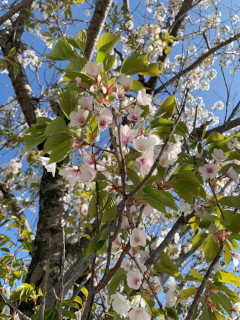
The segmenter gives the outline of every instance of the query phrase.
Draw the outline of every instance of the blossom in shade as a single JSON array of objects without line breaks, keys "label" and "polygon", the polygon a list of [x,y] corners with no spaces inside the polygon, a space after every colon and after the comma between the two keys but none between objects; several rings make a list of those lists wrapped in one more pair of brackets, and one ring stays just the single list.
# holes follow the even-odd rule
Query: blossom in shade
[{"label": "blossom in shade", "polygon": [[85,70],[88,74],[92,76],[96,79],[100,72],[101,72],[103,65],[96,61],[94,62],[90,62],[89,60],[85,66]]},{"label": "blossom in shade", "polygon": [[[121,125],[120,128],[120,134],[121,144],[124,145],[131,143],[136,136],[138,131],[136,130],[138,129],[131,129],[127,126],[129,125]],[[119,143],[118,134],[118,130],[116,129],[113,131],[113,135],[116,137],[117,143]]]},{"label": "blossom in shade", "polygon": [[129,107],[128,109],[128,113],[129,113],[127,117],[128,120],[133,121],[141,121],[144,119],[141,116],[141,115],[143,112],[143,111],[140,107],[136,106],[134,107]]},{"label": "blossom in shade", "polygon": [[225,156],[223,150],[219,149],[214,149],[213,153],[212,154],[212,158],[217,162],[221,162],[225,160],[226,158],[227,160],[227,156]]},{"label": "blossom in shade", "polygon": [[94,160],[93,159],[90,155],[84,152],[82,158],[83,164],[87,164],[90,165],[94,164]]},{"label": "blossom in shade", "polygon": [[112,113],[108,108],[104,108],[103,110],[102,108],[99,114],[98,126],[101,131],[103,131],[109,127],[112,123],[113,119]]},{"label": "blossom in shade", "polygon": [[227,172],[226,175],[229,179],[236,180],[237,180],[238,176],[238,173],[232,168],[234,167],[230,167]]},{"label": "blossom in shade", "polygon": [[76,183],[76,182],[80,177],[80,171],[78,167],[77,166],[73,166],[71,167],[67,167],[61,170],[60,169],[59,175],[63,176],[66,180],[68,180],[70,185],[73,187]]},{"label": "blossom in shade", "polygon": [[93,98],[93,96],[89,96],[91,95],[87,96],[83,96],[79,98],[79,104],[81,107],[90,111],[92,110]]},{"label": "blossom in shade", "polygon": [[127,276],[127,283],[130,289],[131,288],[137,290],[138,290],[141,284],[142,284],[142,280],[143,276],[137,268],[136,270],[134,270],[128,271]]},{"label": "blossom in shade", "polygon": [[149,136],[145,136],[143,135],[139,136],[133,140],[133,147],[140,152],[148,150],[153,150],[154,146],[158,145],[161,143],[161,139],[157,136],[152,134],[147,135]]},{"label": "blossom in shade", "polygon": [[236,148],[240,148],[240,144],[238,139],[237,138],[233,138],[233,139],[227,142],[227,147],[231,150],[235,149]]},{"label": "blossom in shade", "polygon": [[166,295],[165,294],[165,299],[168,305],[171,307],[175,306],[175,305],[177,301],[177,297],[172,291],[168,291]]},{"label": "blossom in shade", "polygon": [[118,249],[121,248],[121,241],[120,234],[118,234],[114,241],[112,243],[112,250]]},{"label": "blossom in shade", "polygon": [[112,295],[111,298],[112,302],[112,306],[113,310],[117,313],[122,317],[126,317],[130,308],[130,303],[128,299],[124,296],[121,294],[117,292],[117,293]]},{"label": "blossom in shade", "polygon": [[202,175],[204,179],[213,179],[217,176],[218,170],[218,166],[213,164],[207,163],[209,164],[206,164],[202,167],[199,168],[199,171]]},{"label": "blossom in shade", "polygon": [[138,105],[142,105],[147,106],[145,105],[150,105],[152,101],[152,99],[151,95],[150,95],[146,93],[146,89],[141,89],[138,93],[136,100],[136,102]]},{"label": "blossom in shade", "polygon": [[153,155],[154,155],[153,151],[149,150],[145,151],[144,151],[141,156],[136,159],[136,162],[140,163],[141,167],[140,169],[141,173],[141,174],[145,175],[148,174],[154,162]]},{"label": "blossom in shade", "polygon": [[131,264],[129,260],[125,258],[124,258],[121,264],[121,266],[126,272],[130,271]]},{"label": "blossom in shade", "polygon": [[120,100],[122,100],[123,99],[125,95],[125,91],[119,86],[121,85],[116,85],[116,92],[112,92],[112,96],[119,99]]},{"label": "blossom in shade", "polygon": [[129,76],[122,73],[121,76],[121,81],[125,91],[128,91],[131,87],[133,83],[133,79]]},{"label": "blossom in shade", "polygon": [[147,236],[145,232],[139,228],[134,228],[131,233],[130,236],[130,243],[131,247],[145,246],[146,244],[146,242]]},{"label": "blossom in shade", "polygon": [[234,304],[232,309],[229,311],[232,311],[236,313],[239,313],[240,311],[240,302]]},{"label": "blossom in shade", "polygon": [[171,279],[167,282],[166,286],[168,287],[169,291],[174,292],[176,290],[177,286],[175,279],[172,277],[169,278]]},{"label": "blossom in shade", "polygon": [[150,216],[153,211],[153,207],[148,204],[144,207],[143,211],[143,215],[148,217],[149,216]]},{"label": "blossom in shade", "polygon": [[141,295],[137,295],[131,302],[131,306],[133,309],[140,308],[138,307],[144,308],[146,307],[146,303],[144,299],[142,299]]},{"label": "blossom in shade", "polygon": [[122,220],[121,229],[128,230],[130,229],[130,227],[128,219],[125,215]]},{"label": "blossom in shade", "polygon": [[181,151],[181,143],[179,142],[174,144],[173,144],[167,147],[165,151],[164,151],[162,156],[160,160],[160,165],[164,167],[167,167],[174,164],[177,159],[178,155]]},{"label": "blossom in shade", "polygon": [[2,313],[7,316],[10,316],[10,307],[7,305],[5,305],[2,310]]},{"label": "blossom in shade", "polygon": [[77,81],[77,85],[79,89],[81,89],[86,90],[86,89],[82,82],[81,78],[77,77],[76,78],[75,80]]},{"label": "blossom in shade", "polygon": [[151,316],[147,313],[146,309],[140,307],[135,309],[134,309],[129,312],[129,319],[132,320],[150,320],[151,318]]},{"label": "blossom in shade", "polygon": [[75,312],[76,318],[77,320],[81,320],[81,316],[82,314],[80,310],[79,310]]},{"label": "blossom in shade", "polygon": [[149,280],[151,284],[151,289],[148,284],[149,283],[144,282],[143,284],[143,288],[147,290],[153,290],[157,293],[161,293],[162,289],[161,282],[160,283],[160,278],[156,276],[151,276]]},{"label": "blossom in shade", "polygon": [[83,125],[86,121],[87,118],[89,114],[89,111],[87,110],[82,109],[84,108],[80,108],[79,107],[78,112],[72,111],[69,116],[70,121],[70,125],[73,126]]},{"label": "blossom in shade", "polygon": [[233,263],[234,267],[237,267],[239,263],[240,255],[240,254],[234,253],[232,252]]},{"label": "blossom in shade", "polygon": [[97,171],[91,166],[86,164],[82,164],[84,165],[81,165],[80,169],[80,173],[79,177],[81,181],[82,182],[86,183],[87,181],[88,183],[90,182],[94,179],[97,173]]}]

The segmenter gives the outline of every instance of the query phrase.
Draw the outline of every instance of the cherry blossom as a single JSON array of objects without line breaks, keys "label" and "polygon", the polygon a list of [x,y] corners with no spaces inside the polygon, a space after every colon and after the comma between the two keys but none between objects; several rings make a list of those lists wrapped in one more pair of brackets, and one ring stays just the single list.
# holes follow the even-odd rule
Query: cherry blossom
[{"label": "cherry blossom", "polygon": [[142,284],[142,280],[143,276],[138,269],[134,270],[131,270],[127,272],[127,283],[130,289],[131,288],[137,290],[138,290],[141,284]]},{"label": "cherry blossom", "polygon": [[79,107],[78,112],[73,111],[69,114],[70,124],[71,126],[75,126],[82,125],[85,123],[87,118],[89,114],[89,111],[87,110],[82,109],[84,108],[80,108]]},{"label": "cherry blossom", "polygon": [[151,213],[155,210],[148,204],[144,207],[143,211],[143,215],[147,217],[151,215]]},{"label": "cherry blossom", "polygon": [[10,316],[10,307],[7,305],[5,305],[2,310],[1,312],[5,315],[8,316]]},{"label": "cherry blossom", "polygon": [[99,114],[98,126],[101,131],[103,131],[109,127],[112,123],[113,119],[112,113],[108,108],[104,108],[103,110],[102,108]]},{"label": "cherry blossom", "polygon": [[83,164],[82,166],[81,164],[79,177],[81,181],[82,182],[86,182],[88,183],[92,181],[95,177],[97,173],[97,171],[92,167],[86,164]]},{"label": "cherry blossom", "polygon": [[119,249],[121,248],[122,241],[121,240],[120,234],[118,234],[116,238],[112,243],[112,250]]},{"label": "cherry blossom", "polygon": [[165,299],[168,305],[171,307],[175,306],[175,305],[177,301],[177,297],[172,291],[168,291],[166,295],[165,294]]},{"label": "cherry blossom", "polygon": [[88,74],[93,76],[96,79],[99,74],[101,71],[103,66],[102,65],[102,64],[96,61],[94,62],[89,61],[85,66],[85,70]]},{"label": "cherry blossom", "polygon": [[164,167],[167,167],[174,164],[177,159],[178,154],[181,152],[181,143],[179,142],[174,144],[173,144],[167,147],[165,151],[164,151],[162,156],[160,160],[160,165]]},{"label": "cherry blossom", "polygon": [[149,150],[151,151],[146,150],[148,151],[144,151],[141,156],[136,159],[136,162],[140,163],[141,167],[140,169],[141,173],[141,174],[145,175],[148,174],[154,162],[153,155],[154,155],[153,151]]},{"label": "cherry blossom", "polygon": [[77,166],[73,166],[71,167],[66,167],[63,169],[59,171],[59,175],[63,176],[65,179],[69,181],[69,183],[73,188],[76,183],[76,182],[80,177],[81,172]]},{"label": "cherry blossom", "polygon": [[130,260],[129,260],[125,258],[124,258],[121,264],[121,266],[126,272],[130,271],[131,265]]},{"label": "cherry blossom", "polygon": [[135,309],[134,309],[129,312],[129,319],[132,320],[150,320],[151,318],[151,316],[147,313],[146,309],[140,307]]},{"label": "cherry blossom", "polygon": [[129,237],[130,239],[130,243],[131,247],[145,246],[146,244],[146,242],[147,236],[145,232],[139,228],[134,228],[131,233]]},{"label": "cherry blossom", "polygon": [[233,263],[233,264],[236,268],[239,264],[240,254],[234,253],[232,253]]},{"label": "cherry blossom", "polygon": [[122,73],[121,76],[121,81],[125,91],[127,91],[131,88],[133,83],[133,79],[129,76]]},{"label": "cherry blossom", "polygon": [[233,307],[231,311],[236,312],[234,313],[239,313],[240,311],[240,302],[236,303],[233,305]]},{"label": "cherry blossom", "polygon": [[75,312],[76,318],[77,320],[81,320],[81,316],[82,314],[80,310]]},{"label": "cherry blossom", "polygon": [[144,105],[142,106],[150,105],[152,101],[152,99],[151,95],[150,95],[146,93],[146,89],[141,89],[138,94],[136,99],[136,103],[139,105]]},{"label": "cherry blossom", "polygon": [[167,283],[166,285],[169,289],[169,291],[173,291],[172,292],[176,290],[177,286],[175,279],[172,277],[170,277],[170,279]]},{"label": "cherry blossom", "polygon": [[206,164],[202,167],[199,168],[199,171],[202,175],[204,179],[214,179],[217,175],[218,171],[218,167],[216,165],[208,163],[209,164]]},{"label": "cherry blossom", "polygon": [[80,97],[78,103],[79,101],[79,104],[81,107],[90,111],[92,110],[93,98],[93,96],[89,96],[91,95],[87,96],[82,96]]},{"label": "cherry blossom", "polygon": [[141,116],[141,115],[143,112],[143,110],[137,106],[133,107],[129,107],[128,109],[128,113],[129,113],[127,117],[128,120],[133,121],[141,121],[144,119]]},{"label": "cherry blossom", "polygon": [[234,167],[230,167],[227,172],[226,175],[229,179],[231,179],[235,181],[238,179],[238,173],[232,168]]},{"label": "cherry blossom", "polygon": [[212,154],[213,159],[217,162],[221,162],[227,159],[227,156],[225,156],[223,150],[219,149],[214,149],[213,153]]},{"label": "cherry blossom", "polygon": [[[130,129],[128,125],[121,125],[120,128],[120,137],[122,145],[125,145],[131,143],[137,134],[138,130],[134,129]],[[118,131],[116,128],[113,132],[113,134],[116,138],[118,144],[119,143],[118,132]]]},{"label": "cherry blossom", "polygon": [[133,140],[133,147],[137,150],[141,152],[144,151],[149,150],[153,150],[154,146],[158,145],[161,143],[161,139],[157,136],[152,134],[150,134],[147,136],[142,135],[138,137]]},{"label": "cherry blossom", "polygon": [[112,96],[119,99],[120,100],[122,100],[123,99],[125,95],[125,91],[119,86],[121,85],[116,85],[116,92],[112,92]]},{"label": "cherry blossom", "polygon": [[121,317],[126,317],[130,308],[130,303],[128,299],[124,296],[121,294],[117,292],[116,294],[111,295],[112,305],[113,310],[118,313]]},{"label": "cherry blossom", "polygon": [[138,307],[144,308],[146,307],[146,303],[145,300],[142,299],[141,295],[137,295],[131,302],[131,306],[133,309],[140,308]]}]

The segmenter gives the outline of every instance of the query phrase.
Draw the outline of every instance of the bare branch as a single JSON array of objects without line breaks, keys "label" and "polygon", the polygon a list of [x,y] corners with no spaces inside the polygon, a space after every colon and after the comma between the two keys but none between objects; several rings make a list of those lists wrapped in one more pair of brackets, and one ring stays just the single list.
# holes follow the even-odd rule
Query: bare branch
[{"label": "bare branch", "polygon": [[240,38],[240,33],[238,34],[237,34],[224,41],[218,45],[212,48],[205,53],[200,56],[195,62],[188,67],[183,70],[169,80],[154,91],[154,95],[155,95],[160,92],[167,87],[172,84],[181,77],[191,71],[198,67],[201,63],[203,63],[205,59],[206,59],[210,56],[215,53],[222,48],[226,46],[236,40]]}]

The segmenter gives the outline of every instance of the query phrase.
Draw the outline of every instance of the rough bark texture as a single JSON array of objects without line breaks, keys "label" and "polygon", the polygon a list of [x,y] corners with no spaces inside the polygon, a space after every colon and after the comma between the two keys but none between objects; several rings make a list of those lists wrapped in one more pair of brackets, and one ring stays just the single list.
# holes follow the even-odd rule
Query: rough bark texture
[{"label": "rough bark texture", "polygon": [[87,59],[91,61],[97,41],[100,35],[103,28],[109,11],[112,3],[112,0],[98,0],[96,4],[94,13],[89,26],[87,33],[87,41],[85,53]]}]

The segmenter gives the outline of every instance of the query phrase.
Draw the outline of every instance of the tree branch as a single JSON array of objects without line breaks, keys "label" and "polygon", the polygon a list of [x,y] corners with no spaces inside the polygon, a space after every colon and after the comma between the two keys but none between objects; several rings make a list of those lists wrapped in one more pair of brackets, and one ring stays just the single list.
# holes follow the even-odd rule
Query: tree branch
[{"label": "tree branch", "polygon": [[160,92],[167,87],[172,84],[181,77],[191,71],[198,67],[203,61],[216,52],[220,49],[226,46],[236,40],[240,38],[240,33],[238,34],[237,34],[224,41],[218,45],[212,48],[205,53],[200,56],[197,60],[188,67],[183,70],[169,80],[154,91],[154,95],[155,95]]},{"label": "tree branch", "polygon": [[103,28],[109,11],[112,3],[112,0],[98,0],[96,4],[94,12],[88,28],[87,35],[87,40],[85,52],[86,58],[91,61],[93,55],[96,44],[99,37]]},{"label": "tree branch", "polygon": [[9,9],[9,11],[2,16],[0,18],[0,25],[2,25],[5,21],[9,19],[17,12],[23,8],[30,7],[33,1],[34,0],[24,0],[21,2]]}]

